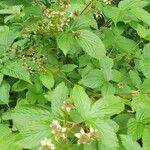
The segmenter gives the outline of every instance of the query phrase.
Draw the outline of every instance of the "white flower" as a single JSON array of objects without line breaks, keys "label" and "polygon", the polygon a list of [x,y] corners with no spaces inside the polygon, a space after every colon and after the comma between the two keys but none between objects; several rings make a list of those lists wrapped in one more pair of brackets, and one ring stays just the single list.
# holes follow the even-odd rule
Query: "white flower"
[{"label": "white flower", "polygon": [[45,139],[41,140],[41,145],[40,150],[55,150],[55,146],[54,145],[51,141],[51,139],[43,138]]},{"label": "white flower", "polygon": [[90,127],[90,132],[89,133],[92,140],[94,140],[96,138],[98,130],[96,129],[92,129],[94,128]]},{"label": "white flower", "polygon": [[65,111],[70,112],[73,108],[74,110],[74,106],[72,102],[70,101],[64,101],[63,104],[62,109],[67,110]]},{"label": "white flower", "polygon": [[82,144],[86,144],[90,142],[91,142],[91,138],[90,133],[85,133],[84,129],[82,127],[80,130],[80,133],[76,133],[75,136],[76,137],[78,138],[78,143],[77,141],[78,145]]},{"label": "white flower", "polygon": [[112,2],[112,0],[103,0],[103,1],[106,5],[110,5]]},{"label": "white flower", "polygon": [[59,128],[57,128],[53,130],[52,129],[52,133],[57,141],[58,140],[61,138],[66,139],[67,135],[67,128],[63,127]]},{"label": "white flower", "polygon": [[97,12],[93,13],[95,14],[96,18],[102,17],[103,15],[102,11]]},{"label": "white flower", "polygon": [[51,128],[56,129],[61,128],[61,127],[60,123],[56,120],[53,120],[51,124],[50,125]]}]

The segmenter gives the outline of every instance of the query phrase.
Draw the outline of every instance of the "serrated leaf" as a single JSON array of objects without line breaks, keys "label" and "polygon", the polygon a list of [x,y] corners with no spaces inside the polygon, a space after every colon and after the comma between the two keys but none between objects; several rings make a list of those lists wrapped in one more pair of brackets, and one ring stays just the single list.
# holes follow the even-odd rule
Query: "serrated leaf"
[{"label": "serrated leaf", "polygon": [[22,148],[17,146],[15,143],[19,138],[18,134],[10,134],[6,136],[1,140],[0,141],[0,149],[3,150],[10,150],[11,147],[11,150],[22,150]]},{"label": "serrated leaf", "polygon": [[124,108],[123,100],[119,97],[111,95],[107,95],[109,96],[105,96],[99,100],[95,102],[92,106],[90,113],[89,118],[91,117],[92,118],[100,118],[109,117],[113,115],[118,114],[125,109]]},{"label": "serrated leaf", "polygon": [[81,84],[88,87],[93,88],[97,88],[101,86],[103,84],[104,78],[101,70],[95,69],[93,70],[92,70],[87,74],[84,76],[83,77],[79,82]]},{"label": "serrated leaf", "polygon": [[129,120],[127,125],[128,127],[128,135],[129,135],[135,140],[139,140],[142,136],[144,129],[144,124],[142,124],[142,123],[137,121],[136,119],[132,118],[130,119]]},{"label": "serrated leaf", "polygon": [[0,94],[1,92],[0,97],[0,104],[7,104],[8,106],[9,100],[10,95],[9,94],[10,90],[10,86],[8,82],[5,81],[4,80],[0,86]]},{"label": "serrated leaf", "polygon": [[72,33],[70,32],[59,32],[56,34],[56,38],[58,46],[63,52],[65,55],[70,51],[68,50],[71,50],[73,43],[74,38]]},{"label": "serrated leaf", "polygon": [[4,75],[1,73],[0,74],[0,85],[2,83]]},{"label": "serrated leaf", "polygon": [[101,143],[102,144],[106,146],[108,146],[108,145],[113,148],[117,148],[118,146],[118,140],[115,132],[113,128],[109,125],[107,121],[98,120],[94,120],[92,124],[98,131],[100,135],[100,139],[99,140]]},{"label": "serrated leaf", "polygon": [[150,41],[150,29],[147,29],[143,26],[139,24],[138,23],[136,30],[139,36],[149,41]]},{"label": "serrated leaf", "polygon": [[137,50],[137,46],[138,47],[136,42],[131,39],[127,38],[123,36],[118,35],[120,36],[115,36],[114,39],[114,43],[113,44],[114,48],[115,48],[122,52],[123,51],[130,53],[131,52],[135,50],[136,48]]},{"label": "serrated leaf", "polygon": [[61,69],[61,71],[66,72],[67,73],[72,71],[79,66],[75,65],[76,64],[65,64],[67,65],[63,65]]},{"label": "serrated leaf", "polygon": [[81,86],[77,85],[73,88],[73,89],[71,97],[72,97],[74,104],[77,110],[84,120],[86,120],[88,117],[90,110],[92,101],[91,103],[91,101],[88,96],[85,92],[84,90]]},{"label": "serrated leaf", "polygon": [[8,14],[6,15],[13,14],[19,14],[21,10],[21,6],[17,5],[19,6],[11,6],[11,7],[6,9],[2,9],[0,10],[0,14]]},{"label": "serrated leaf", "polygon": [[26,126],[22,128],[20,133],[21,137],[21,139],[17,141],[16,142],[15,144],[25,149],[29,149],[34,148],[38,146],[40,146],[41,139],[42,141],[45,137],[49,138],[51,137],[51,133],[49,125],[49,122],[46,123],[39,120],[38,122],[32,123],[28,126]]},{"label": "serrated leaf", "polygon": [[120,71],[113,69],[112,72],[112,81],[119,82],[122,80],[123,75]]},{"label": "serrated leaf", "polygon": [[10,30],[8,26],[0,26],[0,45],[5,46],[3,47],[8,48],[12,43],[17,36],[16,35],[13,31]]},{"label": "serrated leaf", "polygon": [[90,55],[92,57],[97,58],[95,59],[100,59],[104,56],[105,56],[106,53],[104,45],[99,37],[93,33],[87,30],[80,30],[80,32],[79,30],[80,34],[78,38],[77,39],[77,43],[82,47],[84,51]]},{"label": "serrated leaf", "polygon": [[142,137],[143,149],[145,150],[149,150],[150,146],[150,137],[149,139],[150,131],[150,126],[147,126],[144,130],[143,136]]},{"label": "serrated leaf", "polygon": [[146,106],[145,108],[141,109],[138,111],[137,111],[136,115],[136,119],[144,124],[149,124],[150,122],[150,105]]},{"label": "serrated leaf", "polygon": [[31,83],[30,78],[29,72],[28,72],[26,68],[23,67],[20,61],[10,61],[6,63],[5,64],[1,71],[3,74],[16,78],[26,81],[30,83]]},{"label": "serrated leaf", "polygon": [[112,79],[112,69],[114,62],[113,64],[113,59],[112,59],[108,57],[105,57],[100,60],[100,64],[104,77],[106,81],[108,81]]},{"label": "serrated leaf", "polygon": [[149,43],[145,45],[143,50],[143,54],[144,58],[150,58],[150,43]]},{"label": "serrated leaf", "polygon": [[139,89],[141,85],[141,83],[142,83],[138,73],[136,70],[130,70],[129,73],[132,83],[135,87]]},{"label": "serrated leaf", "polygon": [[30,123],[30,125],[35,122],[38,122],[39,121],[43,123],[48,122],[52,119],[52,115],[50,111],[48,109],[41,107],[30,105],[26,105],[24,106],[18,107],[10,114],[13,121],[16,127],[21,130],[24,127],[29,125]]},{"label": "serrated leaf", "polygon": [[21,80],[19,80],[12,85],[12,89],[11,90],[16,92],[25,91],[23,90],[27,89],[28,82]]},{"label": "serrated leaf", "polygon": [[53,74],[49,71],[46,72],[41,74],[40,75],[40,79],[43,85],[50,90],[51,90],[51,89],[54,85],[54,79]]},{"label": "serrated leaf", "polygon": [[127,9],[132,9],[134,7],[140,7],[141,8],[146,6],[150,3],[149,2],[138,0],[124,0],[120,2],[118,6],[119,8],[125,10],[123,9],[129,10]]},{"label": "serrated leaf", "polygon": [[143,109],[148,105],[150,105],[150,98],[146,95],[142,93],[138,93],[138,94],[133,96],[132,98],[131,105],[133,110],[136,111],[140,111],[138,110]]},{"label": "serrated leaf", "polygon": [[104,83],[101,89],[101,92],[103,96],[110,95],[116,94],[115,93],[116,89],[115,88],[113,85],[114,84],[108,83]]},{"label": "serrated leaf", "polygon": [[135,141],[129,136],[127,135],[120,135],[122,143],[125,149],[126,150],[142,150],[142,147]]},{"label": "serrated leaf", "polygon": [[145,10],[141,8],[137,7],[135,7],[130,10],[132,13],[133,14],[140,20],[149,25],[150,25],[150,21],[149,17],[150,19],[150,14]]},{"label": "serrated leaf", "polygon": [[0,142],[5,136],[9,136],[7,135],[11,134],[11,130],[8,126],[7,124],[0,124]]},{"label": "serrated leaf", "polygon": [[52,113],[56,116],[60,115],[62,106],[63,105],[63,101],[65,101],[68,97],[68,89],[64,82],[63,82],[58,85],[57,86],[53,91],[51,97],[51,105]]},{"label": "serrated leaf", "polygon": [[112,21],[116,24],[118,21],[120,13],[120,9],[116,7],[108,6],[107,6],[103,8],[103,11],[106,16],[111,19],[112,19]]},{"label": "serrated leaf", "polygon": [[149,92],[150,90],[150,85],[149,87],[150,83],[150,79],[145,79],[143,82],[141,89],[141,90],[145,92]]},{"label": "serrated leaf", "polygon": [[134,117],[134,114],[130,113],[121,113],[114,118],[113,119],[119,126],[119,133],[124,134],[128,133],[127,132],[127,123],[129,119]]},{"label": "serrated leaf", "polygon": [[150,63],[150,59],[146,58],[143,59],[139,61],[139,66],[141,70],[145,76],[146,78],[150,79],[150,65],[149,65]]}]

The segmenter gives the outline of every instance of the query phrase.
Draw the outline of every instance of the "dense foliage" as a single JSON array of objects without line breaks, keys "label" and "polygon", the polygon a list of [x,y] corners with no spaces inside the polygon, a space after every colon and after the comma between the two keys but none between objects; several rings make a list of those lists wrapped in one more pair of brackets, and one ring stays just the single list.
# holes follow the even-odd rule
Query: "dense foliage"
[{"label": "dense foliage", "polygon": [[46,0],[1,0],[0,3],[0,117],[0,150],[20,150],[24,149],[35,150],[119,150],[150,150],[150,55],[150,0]]}]

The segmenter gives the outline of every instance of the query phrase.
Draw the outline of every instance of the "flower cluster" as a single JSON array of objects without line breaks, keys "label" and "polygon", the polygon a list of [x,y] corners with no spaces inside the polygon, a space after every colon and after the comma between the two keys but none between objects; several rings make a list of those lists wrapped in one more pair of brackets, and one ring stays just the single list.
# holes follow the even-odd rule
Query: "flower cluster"
[{"label": "flower cluster", "polygon": [[49,23],[48,22],[47,26],[51,27],[51,29],[54,29],[56,31],[63,31],[63,30],[65,26],[69,26],[70,18],[70,16],[69,18],[65,11],[66,8],[70,6],[69,5],[68,1],[64,1],[62,2],[58,2],[58,4],[56,4],[60,7],[59,8],[55,10],[51,8],[45,8],[43,12],[43,13],[49,20],[48,19]]},{"label": "flower cluster", "polygon": [[69,5],[68,1],[66,0],[62,1],[64,2],[58,2],[58,7],[59,5],[61,9],[66,9]]},{"label": "flower cluster", "polygon": [[44,68],[44,63],[47,59],[48,58],[44,55],[38,56],[38,57],[35,55],[36,51],[37,50],[33,47],[28,47],[30,48],[23,50],[25,49],[16,49],[16,54],[17,56],[22,62],[23,67],[27,68],[30,74],[31,74],[35,71],[46,71],[45,66]]},{"label": "flower cluster", "polygon": [[57,120],[53,120],[51,124],[50,125],[51,129],[52,127],[52,133],[57,141],[59,139],[61,138],[66,139],[67,135],[67,131],[66,127],[62,127],[58,121]]},{"label": "flower cluster", "polygon": [[81,14],[77,11],[75,11],[70,14],[70,18],[74,19],[78,19],[80,15]]},{"label": "flower cluster", "polygon": [[41,140],[41,148],[40,146],[39,150],[55,150],[55,146],[54,145],[51,141],[51,139],[44,138],[46,139]]},{"label": "flower cluster", "polygon": [[75,108],[73,104],[70,100],[66,100],[68,101],[64,101],[63,104],[62,109],[67,111],[68,112],[69,112],[73,109]]},{"label": "flower cluster", "polygon": [[81,128],[80,131],[80,133],[75,133],[75,137],[79,138],[78,139],[78,143],[77,141],[78,145],[83,144],[87,144],[94,140],[97,136],[97,130],[95,130],[92,128],[90,128],[89,132],[85,132],[83,128]]}]

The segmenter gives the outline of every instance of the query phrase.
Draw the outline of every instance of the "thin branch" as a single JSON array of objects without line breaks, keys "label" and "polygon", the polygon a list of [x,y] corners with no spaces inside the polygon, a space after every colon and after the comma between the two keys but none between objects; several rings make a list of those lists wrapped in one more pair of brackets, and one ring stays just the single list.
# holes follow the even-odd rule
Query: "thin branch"
[{"label": "thin branch", "polygon": [[82,15],[85,11],[92,3],[92,1],[90,1],[81,12],[80,15]]}]

